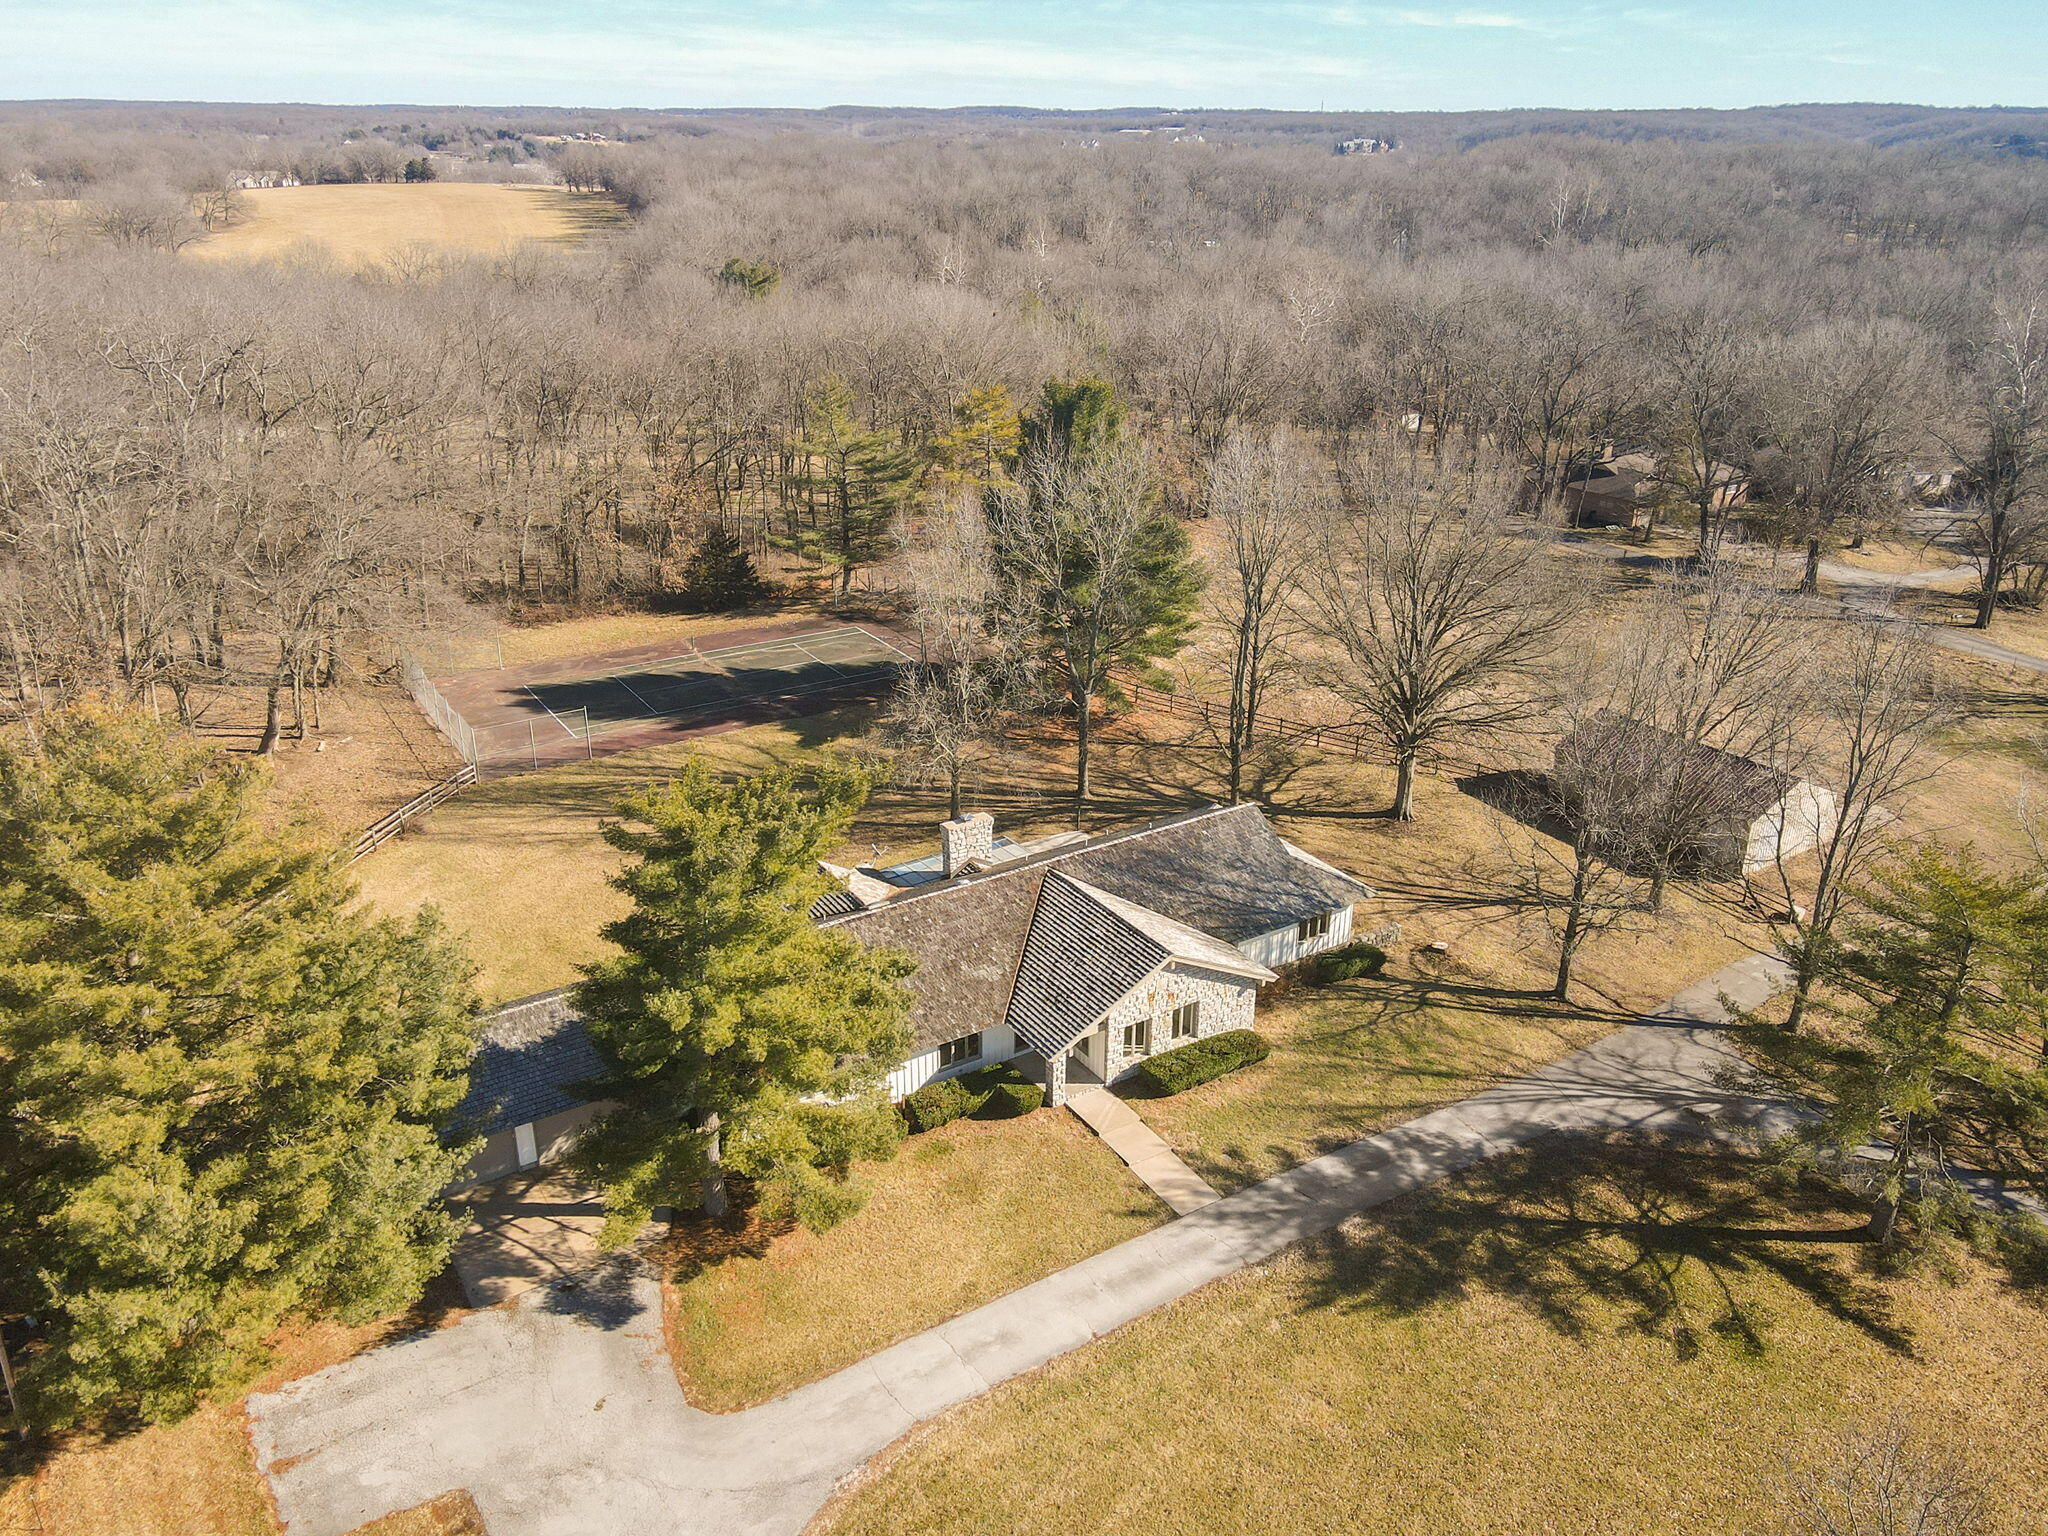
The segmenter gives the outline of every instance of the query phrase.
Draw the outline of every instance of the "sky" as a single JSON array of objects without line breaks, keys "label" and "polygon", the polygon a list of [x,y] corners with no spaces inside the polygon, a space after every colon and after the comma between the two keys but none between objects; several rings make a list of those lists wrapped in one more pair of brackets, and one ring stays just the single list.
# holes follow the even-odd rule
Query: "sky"
[{"label": "sky", "polygon": [[2048,0],[1477,0],[1472,4],[1268,3],[1262,0],[647,0],[0,0],[0,97],[620,107],[1006,104],[1047,107],[1262,107],[1301,110],[1458,110],[1528,106],[1591,108],[1724,107],[1815,101],[1903,101],[1934,105],[2048,105]]}]

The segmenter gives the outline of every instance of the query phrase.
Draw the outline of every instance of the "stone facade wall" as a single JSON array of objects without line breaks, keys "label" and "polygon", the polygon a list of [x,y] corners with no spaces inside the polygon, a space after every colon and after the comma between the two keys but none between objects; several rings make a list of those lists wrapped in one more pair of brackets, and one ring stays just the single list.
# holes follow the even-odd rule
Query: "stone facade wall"
[{"label": "stone facade wall", "polygon": [[1123,999],[1106,1015],[1106,1080],[1114,1081],[1137,1066],[1146,1056],[1125,1052],[1122,1035],[1126,1025],[1150,1015],[1154,1020],[1150,1056],[1159,1054],[1176,1044],[1168,1036],[1170,1013],[1187,1002],[1200,1003],[1198,1038],[1254,1025],[1257,985],[1245,978],[1176,963]]}]

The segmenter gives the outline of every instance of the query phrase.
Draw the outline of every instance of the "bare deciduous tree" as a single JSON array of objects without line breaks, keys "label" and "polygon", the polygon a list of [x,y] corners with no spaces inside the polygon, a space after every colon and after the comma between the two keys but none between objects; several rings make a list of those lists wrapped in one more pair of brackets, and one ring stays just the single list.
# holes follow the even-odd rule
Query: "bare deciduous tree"
[{"label": "bare deciduous tree", "polygon": [[975,772],[1000,751],[1005,725],[1022,691],[1020,647],[1008,615],[997,605],[990,537],[980,498],[963,492],[944,501],[911,540],[905,562],[917,656],[904,673],[883,715],[879,735],[900,777],[912,784],[940,784],[946,789],[951,817],[962,815],[962,790]]},{"label": "bare deciduous tree", "polygon": [[1831,1464],[1817,1475],[1805,1470],[1786,1479],[1788,1536],[1977,1536],[1986,1516],[1982,1478],[1962,1457],[1929,1447],[1912,1430],[1904,1414],[1894,1414],[1878,1430],[1844,1439]]},{"label": "bare deciduous tree", "polygon": [[1204,506],[1224,536],[1209,589],[1217,596],[1218,617],[1231,642],[1230,700],[1225,742],[1229,793],[1234,801],[1242,795],[1245,764],[1254,742],[1267,693],[1293,666],[1300,629],[1298,601],[1304,564],[1323,498],[1314,480],[1315,466],[1304,445],[1284,434],[1262,439],[1241,435],[1228,441],[1210,468]]},{"label": "bare deciduous tree", "polygon": [[1784,850],[1773,864],[1786,915],[1779,940],[1793,968],[1794,984],[1786,1029],[1798,1029],[1854,883],[1882,850],[1882,834],[1908,796],[1940,770],[1931,749],[1941,728],[1952,719],[1953,703],[1935,680],[1928,641],[1904,627],[1876,619],[1855,620],[1814,674],[1802,772],[1832,792],[1836,803],[1813,850],[1813,865],[1804,865],[1801,849]]},{"label": "bare deciduous tree", "polygon": [[1746,771],[1744,761],[1767,767],[1787,761],[1798,731],[1813,624],[1778,592],[1750,579],[1740,567],[1718,561],[1654,590],[1621,629],[1612,661],[1609,710],[1645,728],[1632,736],[1631,764],[1642,781],[1638,849],[1651,874],[1650,905],[1661,909],[1668,882],[1716,829],[1752,813],[1751,794],[1757,776]]},{"label": "bare deciduous tree", "polygon": [[1966,440],[1950,444],[1963,468],[1960,478],[1962,530],[1981,571],[1974,628],[1990,628],[2008,578],[2018,565],[2048,559],[2048,300],[2035,298],[2011,306],[1998,317],[1995,333],[1977,355],[1964,383]]},{"label": "bare deciduous tree", "polygon": [[1344,505],[1323,520],[1305,586],[1308,611],[1326,650],[1313,675],[1356,710],[1360,726],[1383,745],[1396,771],[1392,817],[1413,820],[1416,771],[1454,748],[1526,723],[1544,707],[1544,667],[1557,652],[1583,597],[1547,547],[1518,535],[1507,520],[1516,497],[1516,475],[1498,465],[1452,468],[1382,443],[1345,473]]}]

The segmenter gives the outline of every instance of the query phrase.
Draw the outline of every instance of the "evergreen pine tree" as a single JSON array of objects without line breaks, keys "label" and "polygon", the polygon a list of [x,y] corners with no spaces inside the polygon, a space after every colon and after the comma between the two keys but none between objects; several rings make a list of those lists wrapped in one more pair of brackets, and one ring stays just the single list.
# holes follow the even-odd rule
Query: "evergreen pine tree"
[{"label": "evergreen pine tree", "polygon": [[901,1134],[900,1120],[879,1090],[886,1072],[907,1051],[908,959],[816,926],[808,910],[831,886],[816,866],[866,800],[868,781],[854,769],[829,765],[807,785],[786,769],[721,783],[702,762],[690,761],[676,780],[630,797],[604,836],[633,860],[614,881],[633,908],[603,931],[621,953],[589,968],[575,1000],[608,1071],[589,1091],[619,1105],[592,1128],[577,1151],[576,1164],[606,1188],[608,1242],[628,1239],[660,1204],[724,1212],[726,1172],[752,1179],[769,1205],[821,1230],[857,1210],[863,1195],[849,1174],[856,1158],[888,1156]]},{"label": "evergreen pine tree", "polygon": [[916,458],[888,433],[862,426],[855,413],[855,397],[843,379],[829,375],[810,396],[806,408],[808,431],[796,448],[804,466],[796,482],[816,511],[816,521],[788,541],[801,554],[838,568],[840,596],[846,595],[856,570],[886,556],[893,546],[893,521],[912,491],[917,470]]},{"label": "evergreen pine tree", "polygon": [[1089,799],[1093,707],[1098,698],[1120,699],[1115,675],[1175,654],[1190,636],[1203,577],[1184,526],[1159,504],[1155,483],[1141,446],[1121,437],[1122,406],[1100,381],[1047,386],[1048,408],[1028,428],[1016,486],[1002,487],[988,498],[990,535],[1001,605],[1020,627],[1041,672],[1065,692],[1077,719],[1077,799]]},{"label": "evergreen pine tree", "polygon": [[728,611],[748,606],[763,599],[770,590],[736,536],[721,523],[709,527],[683,566],[680,596],[685,606],[696,611]]},{"label": "evergreen pine tree", "polygon": [[742,292],[750,299],[763,299],[771,295],[780,282],[781,274],[778,268],[767,262],[734,257],[726,261],[717,275],[721,282]]},{"label": "evergreen pine tree", "polygon": [[1752,1032],[1770,1075],[1821,1110],[1810,1139],[1848,1154],[1876,1142],[1892,1149],[1877,1179],[1872,1227],[1881,1241],[1893,1238],[1900,1210],[1910,1205],[1928,1219],[1940,1219],[1939,1203],[1920,1199],[1949,1159],[2000,1172],[2011,1182],[2048,1189],[2048,896],[2038,875],[2004,875],[1986,868],[1971,852],[1924,847],[1880,871],[1858,896],[1864,911],[1824,952],[1815,1009],[1827,1027],[1799,1035],[1766,1028]]},{"label": "evergreen pine tree", "polygon": [[266,1337],[293,1317],[364,1321],[409,1305],[445,1260],[457,1228],[437,1199],[471,1151],[439,1136],[463,1094],[476,1025],[467,966],[431,914],[406,922],[364,916],[332,852],[299,828],[265,829],[262,770],[237,764],[144,717],[87,707],[47,722],[40,752],[0,751],[0,1312],[39,1320],[20,1365],[28,1416],[44,1429],[103,1418],[163,1420],[245,1383],[264,1361]]},{"label": "evergreen pine tree", "polygon": [[989,487],[1007,479],[1022,442],[1022,421],[1006,387],[1000,384],[968,391],[953,407],[953,424],[933,442],[931,455],[942,479],[953,485]]},{"label": "evergreen pine tree", "polygon": [[1021,422],[1025,445],[1062,456],[1085,456],[1114,444],[1122,438],[1126,412],[1112,385],[1098,378],[1086,377],[1074,380],[1050,380],[1043,386],[1040,404]]}]

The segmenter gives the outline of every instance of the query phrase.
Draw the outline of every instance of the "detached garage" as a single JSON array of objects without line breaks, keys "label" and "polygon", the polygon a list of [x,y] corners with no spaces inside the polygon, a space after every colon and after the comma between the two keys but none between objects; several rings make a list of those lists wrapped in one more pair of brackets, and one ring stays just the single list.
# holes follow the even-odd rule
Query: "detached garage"
[{"label": "detached garage", "polygon": [[559,1158],[576,1133],[607,1106],[583,1102],[574,1093],[576,1085],[602,1075],[603,1063],[571,1009],[566,988],[522,999],[487,1019],[472,1066],[469,1090],[455,1122],[469,1134],[482,1133],[487,1140],[453,1188],[461,1189]]}]

